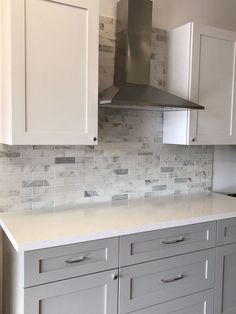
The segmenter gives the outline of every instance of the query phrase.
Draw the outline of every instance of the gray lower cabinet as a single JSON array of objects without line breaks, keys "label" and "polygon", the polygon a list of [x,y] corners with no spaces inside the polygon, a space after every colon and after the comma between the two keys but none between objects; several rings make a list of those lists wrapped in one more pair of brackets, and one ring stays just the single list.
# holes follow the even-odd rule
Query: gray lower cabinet
[{"label": "gray lower cabinet", "polygon": [[236,314],[236,219],[228,219],[222,221],[181,227],[113,238],[27,252],[23,255],[16,251],[7,237],[3,236],[3,265],[4,269],[3,278],[3,314],[214,314]]},{"label": "gray lower cabinet", "polygon": [[213,290],[209,290],[195,294],[172,301],[151,307],[136,311],[130,314],[213,314]]},{"label": "gray lower cabinet", "polygon": [[109,271],[87,276],[71,279],[25,289],[25,305],[24,314],[79,314],[77,313],[86,314],[117,314],[117,297],[118,281],[113,279],[114,271]]},{"label": "gray lower cabinet", "polygon": [[216,272],[215,293],[215,314],[236,314],[236,244],[231,245],[224,246],[216,248]]}]

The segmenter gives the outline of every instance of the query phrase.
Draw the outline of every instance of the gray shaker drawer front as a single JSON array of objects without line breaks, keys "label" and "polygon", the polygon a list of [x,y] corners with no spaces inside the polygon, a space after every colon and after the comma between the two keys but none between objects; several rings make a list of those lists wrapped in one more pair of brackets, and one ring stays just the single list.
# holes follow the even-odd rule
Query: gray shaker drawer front
[{"label": "gray shaker drawer front", "polygon": [[120,265],[125,266],[134,264],[158,259],[182,254],[215,247],[216,239],[216,222],[212,222],[208,223],[198,224],[174,228],[167,229],[121,237],[120,246]]},{"label": "gray shaker drawer front", "polygon": [[185,297],[172,301],[145,309],[139,310],[131,313],[134,314],[189,314],[213,314],[213,290],[208,290],[206,291],[189,296]]},{"label": "gray shaker drawer front", "polygon": [[189,254],[147,263],[122,268],[120,272],[120,306],[121,314],[134,311],[162,303],[181,297],[205,290],[210,289],[214,287],[215,249],[207,250],[206,251]]},{"label": "gray shaker drawer front", "polygon": [[218,221],[217,228],[217,244],[220,245],[235,243],[236,243],[236,218],[231,218],[233,219],[229,219]]},{"label": "gray shaker drawer front", "polygon": [[27,252],[25,254],[25,271],[24,286],[27,287],[75,277],[83,275],[116,268],[118,267],[118,238],[113,238],[111,239],[100,240],[64,246]]}]

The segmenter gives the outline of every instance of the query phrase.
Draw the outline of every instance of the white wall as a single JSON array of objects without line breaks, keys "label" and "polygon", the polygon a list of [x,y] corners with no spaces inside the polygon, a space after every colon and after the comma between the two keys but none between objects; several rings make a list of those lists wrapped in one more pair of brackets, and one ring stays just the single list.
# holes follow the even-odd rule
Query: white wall
[{"label": "white wall", "polygon": [[213,178],[213,191],[219,192],[236,193],[236,146],[219,146],[215,147],[214,157]]},{"label": "white wall", "polygon": [[[116,16],[116,12],[117,0],[100,0],[100,10],[100,15],[105,16],[113,17]],[[99,1],[99,0],[95,0],[95,1]]]},{"label": "white wall", "polygon": [[[235,16],[236,8],[236,0],[153,0],[153,26],[165,29],[170,29],[191,21],[236,31],[236,20]],[[100,0],[100,14],[106,16],[116,16],[116,7],[118,0]]]},{"label": "white wall", "polygon": [[236,31],[236,20],[235,16],[236,8],[236,0],[153,0],[154,4],[153,21],[154,26],[166,29],[170,29],[180,25],[191,21]]}]

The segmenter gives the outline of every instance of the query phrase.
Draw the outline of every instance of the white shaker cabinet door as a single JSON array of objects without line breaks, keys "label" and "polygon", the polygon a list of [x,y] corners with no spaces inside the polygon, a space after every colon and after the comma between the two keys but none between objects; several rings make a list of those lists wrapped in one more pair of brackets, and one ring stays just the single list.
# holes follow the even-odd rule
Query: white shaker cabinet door
[{"label": "white shaker cabinet door", "polygon": [[229,31],[207,26],[200,25],[192,23],[189,23],[171,31],[169,35],[168,70],[168,90],[174,94],[184,98],[189,99],[204,106],[206,110],[188,110],[169,112],[164,113],[164,143],[172,144],[195,145],[213,145],[236,144],[236,100],[235,71],[236,49],[236,33]]},{"label": "white shaker cabinet door", "polygon": [[[192,79],[191,98],[204,106],[206,110],[199,110],[197,118],[196,144],[228,144],[232,143],[236,144],[236,121],[235,76],[236,42],[236,33],[230,32],[209,27],[196,26],[193,32],[193,52]],[[195,118],[193,114],[191,119]],[[190,139],[196,137],[193,135]]]},{"label": "white shaker cabinet door", "polygon": [[9,106],[3,110],[7,111],[6,116],[10,121],[4,130],[4,142],[11,144],[65,144],[96,144],[97,131],[98,91],[98,1],[88,0],[3,0],[4,2],[9,1],[11,5],[8,12],[11,23],[11,53],[12,57],[11,64],[11,111]]}]

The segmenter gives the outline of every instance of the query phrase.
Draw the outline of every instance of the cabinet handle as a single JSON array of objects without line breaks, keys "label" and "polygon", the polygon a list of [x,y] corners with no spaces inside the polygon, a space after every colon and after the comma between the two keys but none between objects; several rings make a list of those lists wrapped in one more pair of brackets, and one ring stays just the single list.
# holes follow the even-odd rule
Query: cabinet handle
[{"label": "cabinet handle", "polygon": [[163,244],[167,244],[165,245],[172,244],[173,244],[185,241],[185,240],[184,236],[180,236],[180,237],[172,239],[165,240],[161,240],[160,243]]},{"label": "cabinet handle", "polygon": [[119,276],[117,275],[119,274],[112,274],[112,278],[113,280],[117,280]]},{"label": "cabinet handle", "polygon": [[184,275],[182,274],[178,274],[177,276],[170,278],[166,279],[162,279],[161,278],[160,283],[165,284],[174,282],[180,280],[184,278]]},{"label": "cabinet handle", "polygon": [[88,258],[85,256],[81,256],[80,258],[76,259],[75,260],[71,259],[64,261],[68,264],[73,264],[82,262],[86,260]]}]

